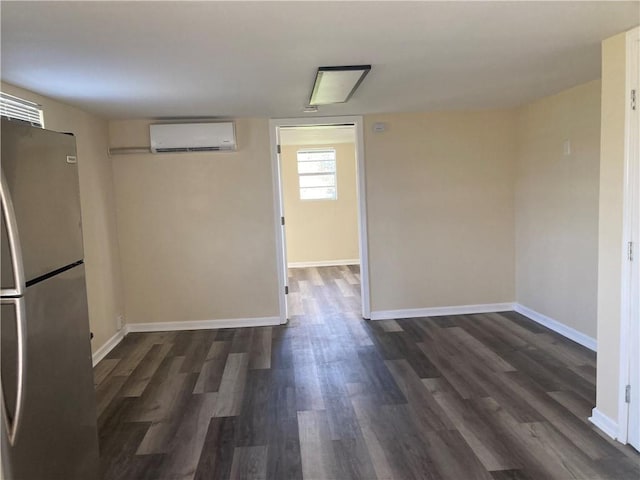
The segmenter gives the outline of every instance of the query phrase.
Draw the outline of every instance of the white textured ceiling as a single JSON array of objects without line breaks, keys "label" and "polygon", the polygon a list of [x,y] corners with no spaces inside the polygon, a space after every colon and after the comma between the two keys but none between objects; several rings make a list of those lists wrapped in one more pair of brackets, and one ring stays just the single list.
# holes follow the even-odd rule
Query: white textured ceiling
[{"label": "white textured ceiling", "polygon": [[195,116],[312,116],[301,112],[308,99],[317,66],[372,64],[372,70],[348,104],[321,107],[317,115],[334,115],[408,111],[510,107],[600,77],[600,40],[639,24],[638,2],[299,2],[55,2],[1,1],[2,80],[112,118]]}]

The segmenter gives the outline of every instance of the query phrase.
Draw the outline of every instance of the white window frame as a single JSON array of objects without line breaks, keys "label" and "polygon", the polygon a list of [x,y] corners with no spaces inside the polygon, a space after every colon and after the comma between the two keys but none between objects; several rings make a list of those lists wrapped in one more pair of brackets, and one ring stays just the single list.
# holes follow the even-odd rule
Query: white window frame
[{"label": "white window frame", "polygon": [[[337,173],[337,154],[335,148],[331,147],[332,148],[311,148],[301,149],[296,152],[296,161],[298,177],[298,194],[301,201],[336,201],[338,198]],[[333,197],[307,198],[303,198],[302,190],[308,188],[332,188],[330,187],[303,187],[301,181],[302,177],[326,176],[329,175],[333,175],[333,185],[334,193]],[[320,153],[329,152],[333,153],[334,168],[332,172],[304,173],[300,173],[300,162],[313,161],[315,160],[300,160],[300,154]]]},{"label": "white window frame", "polygon": [[0,92],[0,116],[14,120],[18,120],[26,122],[38,127],[44,128],[44,119],[42,106],[34,102],[2,92]]}]

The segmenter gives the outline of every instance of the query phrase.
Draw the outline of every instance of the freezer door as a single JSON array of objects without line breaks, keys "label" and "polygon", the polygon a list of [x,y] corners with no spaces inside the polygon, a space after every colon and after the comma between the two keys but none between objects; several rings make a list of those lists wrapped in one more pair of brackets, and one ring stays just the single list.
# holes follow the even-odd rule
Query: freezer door
[{"label": "freezer door", "polygon": [[15,222],[15,215],[4,174],[2,173],[1,177],[0,192],[0,229],[1,269],[2,271],[1,282],[2,287],[0,293],[2,297],[10,296],[13,297],[23,296],[26,285],[23,269],[21,248],[17,232],[17,226]]},{"label": "freezer door", "polygon": [[17,238],[15,224],[11,230],[11,234],[9,234],[10,229],[5,219],[10,218],[7,212],[12,210],[5,200],[4,192],[6,183],[2,176],[2,188],[0,191],[1,212],[0,219],[0,244],[1,258],[0,262],[1,268],[1,282],[2,288],[0,292],[2,297],[9,296],[19,296],[24,294],[25,283],[22,271],[21,254],[15,247],[19,247],[19,242],[15,242]]},{"label": "freezer door", "polygon": [[[95,397],[91,361],[90,340],[83,264],[28,287],[24,297],[1,299],[1,362],[4,421],[2,437],[3,460],[5,471],[10,471],[13,479],[52,479],[76,480],[99,479],[99,471]],[[24,343],[19,342],[20,314],[24,319]],[[22,377],[20,371],[21,346],[24,359]]]},{"label": "freezer door", "polygon": [[[4,177],[3,196],[9,198],[13,206],[14,218],[22,252],[22,262],[25,281],[31,280],[83,259],[80,205],[75,140],[74,136],[41,129],[19,122],[2,119],[1,144],[2,171]],[[2,289],[10,288],[3,283],[13,276],[5,270],[12,264],[2,261]],[[10,224],[12,219],[4,218],[5,225]]]}]

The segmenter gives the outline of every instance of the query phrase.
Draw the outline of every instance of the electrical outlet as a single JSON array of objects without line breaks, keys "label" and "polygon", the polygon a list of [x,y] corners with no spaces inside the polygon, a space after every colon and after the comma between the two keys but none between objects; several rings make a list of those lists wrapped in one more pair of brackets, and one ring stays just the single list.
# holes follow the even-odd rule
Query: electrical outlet
[{"label": "electrical outlet", "polygon": [[117,316],[117,330],[121,330],[123,328],[124,322],[124,318],[121,314]]}]

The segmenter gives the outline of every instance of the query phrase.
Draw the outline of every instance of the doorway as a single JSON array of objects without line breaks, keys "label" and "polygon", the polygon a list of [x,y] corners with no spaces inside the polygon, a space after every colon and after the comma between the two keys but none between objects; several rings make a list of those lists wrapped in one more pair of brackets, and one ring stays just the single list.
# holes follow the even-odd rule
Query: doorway
[{"label": "doorway", "polygon": [[269,121],[272,151],[272,169],[274,189],[274,209],[277,225],[276,232],[278,275],[282,290],[280,296],[280,322],[285,323],[290,315],[287,299],[289,290],[289,272],[299,268],[312,269],[305,274],[316,275],[319,269],[325,269],[328,276],[331,272],[327,269],[342,269],[346,276],[359,273],[361,316],[366,319],[370,318],[366,221],[362,117],[318,117],[307,119],[279,119]]}]

